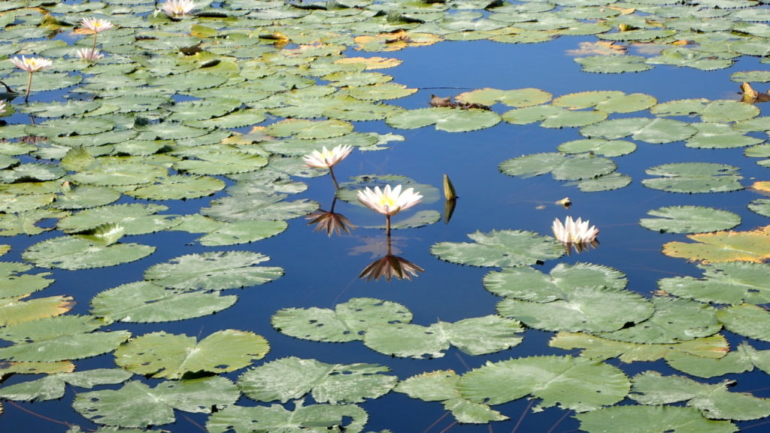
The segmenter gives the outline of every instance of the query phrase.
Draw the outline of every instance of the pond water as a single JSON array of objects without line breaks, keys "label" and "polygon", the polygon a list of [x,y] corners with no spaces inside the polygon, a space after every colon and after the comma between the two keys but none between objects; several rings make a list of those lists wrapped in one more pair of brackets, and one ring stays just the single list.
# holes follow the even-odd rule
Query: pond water
[{"label": "pond water", "polygon": [[[513,2],[489,6],[474,0],[428,6],[417,2],[339,2],[359,8],[318,10],[272,1],[197,2],[194,13],[170,20],[151,1],[45,2],[0,4],[1,56],[34,55],[54,59],[53,70],[34,72],[29,105],[22,95],[8,101],[0,130],[3,176],[2,262],[29,264],[0,278],[1,431],[110,431],[103,425],[159,431],[336,431],[339,418],[350,432],[549,432],[676,431],[762,431],[770,412],[769,314],[764,309],[770,284],[768,234],[761,231],[743,244],[719,238],[699,257],[662,254],[665,243],[693,243],[687,233],[733,230],[737,237],[767,225],[767,217],[746,207],[764,195],[749,186],[767,179],[767,169],[743,153],[749,148],[763,158],[767,107],[742,103],[736,72],[754,71],[753,88],[765,88],[762,58],[716,48],[719,37],[687,45],[717,58],[735,58],[733,65],[709,70],[660,64],[640,73],[586,73],[573,52],[598,37],[563,35],[542,43],[449,40],[465,20],[488,26],[485,16],[513,7],[556,35],[564,28],[550,22],[574,15],[613,28],[646,16],[650,31],[667,26],[676,33],[620,41],[616,58],[643,54],[648,59],[699,32],[685,32],[665,5],[557,1],[549,12],[533,12],[546,3]],[[360,90],[389,97],[360,97],[367,104],[401,107],[370,121],[347,121],[345,115],[306,115],[326,96],[313,91],[335,80],[304,69],[308,64],[333,72],[343,57],[386,57],[401,61],[395,68],[373,70],[414,91],[401,96],[376,84],[324,86],[340,94]],[[568,173],[572,183],[552,177],[556,164],[534,177],[531,164],[505,175],[500,164],[527,155],[558,152],[563,142],[614,136],[637,146],[630,154],[608,157],[631,184],[594,192],[582,191],[574,182],[606,176],[580,164]],[[364,186],[384,185],[389,176],[402,176],[426,196],[422,203],[393,217],[394,224],[423,211],[421,222],[392,231],[393,253],[424,269],[410,279],[360,279],[362,270],[387,252],[383,217],[350,199]],[[603,91],[647,95],[653,102],[607,111],[607,118],[559,127],[512,121],[508,111],[529,106],[557,106],[560,96]],[[452,129],[468,116],[502,116],[502,121],[451,132],[428,126],[402,126],[425,113],[432,96],[451,97],[485,88],[538,90],[549,97],[535,104],[491,99],[490,110],[431,108]],[[357,227],[348,234],[328,236],[307,223],[306,213],[332,206],[336,188],[325,171],[304,168],[302,154],[338,143],[354,143],[353,153],[333,167],[342,188],[333,208]],[[697,220],[704,207],[732,213],[740,223],[692,231],[652,230],[639,225],[651,210],[688,205]],[[677,163],[726,164],[737,168],[739,186],[720,193],[718,175],[655,188],[643,184],[651,167]],[[731,30],[757,45],[766,44],[760,24],[767,10],[753,2],[691,7],[716,25],[732,19]],[[109,164],[164,168],[169,174],[225,181],[208,192],[164,200],[136,198],[137,190],[153,184],[165,185],[159,194],[181,194],[163,175],[144,179],[141,171],[110,169]],[[674,136],[704,121],[756,138],[753,147],[695,148]],[[551,223],[566,216],[581,217],[600,229],[598,245],[580,253],[553,240]],[[105,57],[91,65],[72,57],[72,46],[89,47],[93,36],[74,33],[72,25],[91,15],[109,19],[117,26],[96,36]],[[95,187],[120,193],[116,201],[57,209],[69,192],[59,189],[66,180],[77,188]],[[352,38],[402,28],[413,33],[403,41],[444,38],[433,45],[381,52],[393,42],[366,45]],[[287,365],[293,357],[329,364],[373,364],[387,370],[365,374],[351,370],[316,377]],[[528,233],[531,239],[493,250],[463,250],[472,233]],[[629,125],[626,132],[587,129],[623,118],[669,119],[677,123],[643,135],[656,126]],[[399,333],[397,319],[376,308],[383,304],[411,311],[413,325],[445,327]],[[332,311],[363,298],[378,300],[350,312],[349,332],[333,331]],[[129,260],[126,252],[108,267],[101,261],[118,245],[154,246],[153,252]],[[0,80],[23,92],[28,75],[2,60]],[[235,226],[242,241],[202,246],[201,236]],[[280,404],[289,412],[302,405],[320,410],[291,420],[275,406],[272,414],[236,410]],[[450,219],[446,221],[442,176],[449,175],[459,197]],[[14,276],[46,273],[52,284],[23,298],[26,281]],[[704,280],[673,293],[659,292],[661,280],[687,276]],[[242,330],[241,339],[193,348],[194,343],[223,330]],[[22,302],[60,296],[73,297],[74,305],[26,308]],[[155,217],[128,215],[118,205],[163,205]],[[375,150],[354,132],[400,136]],[[422,24],[370,15],[380,8],[424,19]],[[665,115],[665,102],[681,100],[687,115]],[[484,317],[494,323],[449,329],[450,323]],[[113,344],[83,336],[130,331]],[[348,406],[324,406],[322,386]],[[265,255],[270,261],[241,264],[233,255]],[[60,107],[65,100],[99,102],[81,110]],[[190,294],[209,295],[201,304],[172,304]],[[488,279],[507,273],[510,279],[496,294]],[[323,118],[351,126],[350,131],[331,133]],[[218,139],[196,138],[185,128],[205,128]],[[342,70],[350,82],[370,80],[362,71]],[[98,137],[122,130],[138,133],[122,140]],[[574,337],[574,349],[557,348],[556,339]],[[724,285],[707,291],[716,274],[728,274]],[[218,308],[219,296],[238,296],[232,306]],[[604,160],[600,151],[564,158]],[[321,50],[334,43],[328,54],[305,58],[304,51]],[[104,84],[128,78],[143,82],[137,86]],[[105,291],[137,283],[110,300]],[[27,136],[48,136],[20,151]],[[286,231],[267,228],[270,221],[287,221]],[[61,239],[82,239],[88,246],[69,247]],[[126,232],[110,242],[99,230]],[[82,216],[99,209],[115,210],[115,215]],[[624,14],[595,19],[612,6]],[[353,385],[328,384],[343,377],[360,381]],[[535,271],[554,276],[547,284],[533,277]],[[109,369],[116,379],[98,379],[99,369]],[[161,332],[171,339],[152,343],[150,334]],[[62,77],[83,77],[83,81],[64,86]],[[166,295],[138,294],[150,285]],[[155,413],[152,398],[173,415]],[[41,22],[46,7],[58,22]],[[582,268],[596,271],[589,276],[567,273]],[[260,392],[288,397],[256,400]],[[179,52],[200,42],[201,53]],[[13,37],[20,31],[34,31],[32,39]],[[713,267],[708,280],[697,264]],[[387,385],[372,383],[379,376],[391,377]],[[227,99],[237,101],[232,109],[219,108]],[[264,266],[282,269],[255,276]],[[737,31],[748,23],[755,25],[749,34]],[[254,226],[270,235],[258,240]],[[99,324],[88,330],[74,321]],[[216,117],[227,127],[204,122]],[[739,12],[754,9],[754,20]],[[594,103],[573,111],[593,111]],[[187,344],[169,336],[189,336]],[[569,208],[556,203],[569,196]],[[738,349],[747,342],[756,352]],[[727,101],[719,109],[708,101]],[[628,405],[629,412],[608,412]]]}]

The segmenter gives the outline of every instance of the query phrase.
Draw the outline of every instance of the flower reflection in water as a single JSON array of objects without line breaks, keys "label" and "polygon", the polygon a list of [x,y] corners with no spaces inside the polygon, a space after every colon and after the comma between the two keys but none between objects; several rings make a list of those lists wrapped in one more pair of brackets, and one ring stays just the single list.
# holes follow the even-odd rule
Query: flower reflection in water
[{"label": "flower reflection in water", "polygon": [[359,278],[370,280],[377,280],[383,276],[388,282],[394,277],[400,279],[406,279],[411,280],[411,276],[417,276],[417,272],[424,272],[423,268],[401,257],[389,254],[368,265],[360,274]]},{"label": "flower reflection in water", "polygon": [[315,225],[314,230],[317,231],[325,231],[329,237],[334,233],[339,236],[343,231],[347,234],[350,234],[350,230],[357,228],[344,215],[334,212],[334,208],[336,204],[337,198],[335,197],[332,203],[330,211],[320,210],[314,212],[308,215],[305,219],[311,220],[306,224],[311,225]]}]

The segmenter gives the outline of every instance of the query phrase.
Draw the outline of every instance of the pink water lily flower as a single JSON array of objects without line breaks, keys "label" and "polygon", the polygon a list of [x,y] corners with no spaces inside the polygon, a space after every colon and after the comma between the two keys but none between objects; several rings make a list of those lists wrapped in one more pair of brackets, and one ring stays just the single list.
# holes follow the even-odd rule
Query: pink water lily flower
[{"label": "pink water lily flower", "polygon": [[357,192],[359,201],[371,209],[384,215],[389,216],[394,215],[419,203],[423,197],[419,192],[415,192],[412,187],[402,191],[402,185],[398,185],[394,188],[387,184],[383,190],[377,187],[373,190],[368,187]]},{"label": "pink water lily flower", "polygon": [[176,17],[186,15],[196,7],[195,3],[191,0],[168,0],[164,3],[163,8],[164,12],[170,17]]},{"label": "pink water lily flower", "polygon": [[82,48],[78,49],[76,53],[79,59],[83,60],[92,61],[99,60],[105,56],[97,49],[91,48]]},{"label": "pink water lily flower", "polygon": [[583,221],[579,217],[575,222],[569,215],[563,224],[559,219],[555,219],[553,223],[552,228],[555,238],[565,244],[577,244],[590,243],[594,241],[599,233],[599,229],[594,226],[589,226],[589,220]]}]

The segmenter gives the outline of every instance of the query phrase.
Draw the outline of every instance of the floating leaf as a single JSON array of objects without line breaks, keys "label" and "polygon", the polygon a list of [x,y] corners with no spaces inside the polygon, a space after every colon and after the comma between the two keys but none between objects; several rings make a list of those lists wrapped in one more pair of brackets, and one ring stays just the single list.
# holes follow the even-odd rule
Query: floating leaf
[{"label": "floating leaf", "polygon": [[217,246],[243,244],[253,242],[271,237],[279,234],[288,228],[288,224],[284,221],[240,221],[232,223],[225,223],[199,239],[200,245],[209,246]]},{"label": "floating leaf", "polygon": [[719,421],[709,420],[701,416],[700,411],[694,408],[665,406],[635,406],[629,405],[604,408],[592,412],[577,414],[576,418],[580,421],[580,428],[589,433],[608,433],[615,432],[619,429],[628,431],[629,426],[633,426],[635,433],[655,433],[663,431],[677,433],[732,433],[738,431],[738,427],[728,421]]},{"label": "floating leaf", "polygon": [[[559,299],[549,302],[531,302],[510,298],[500,301],[497,306],[498,314],[519,320],[526,325],[533,328],[552,331],[568,331],[607,332],[617,330],[631,323],[637,323],[645,320],[653,314],[653,305],[642,296],[634,292],[600,286],[584,286],[565,290],[559,294]],[[549,296],[546,291],[541,297]]]},{"label": "floating leaf", "polygon": [[559,332],[549,342],[550,346],[560,348],[565,350],[582,349],[581,356],[593,360],[604,360],[617,357],[623,362],[646,361],[654,361],[664,358],[668,359],[680,355],[690,355],[702,358],[715,359],[723,357],[729,350],[729,346],[724,337],[718,334],[713,336],[670,344],[631,343],[611,340],[592,335],[580,333]]},{"label": "floating leaf", "polygon": [[592,411],[607,405],[611,405],[624,399],[630,388],[630,382],[620,369],[606,364],[599,363],[582,358],[551,356],[537,356],[497,362],[490,362],[463,375],[457,386],[462,396],[474,402],[482,402],[493,405],[513,401],[528,395],[542,399],[541,403],[534,408],[538,411],[557,405],[564,409],[570,409],[579,412]]},{"label": "floating leaf", "polygon": [[405,379],[398,384],[394,391],[405,393],[411,397],[427,401],[442,401],[446,409],[452,412],[458,422],[467,423],[483,424],[493,421],[501,421],[509,418],[493,410],[483,403],[475,403],[463,398],[455,386],[461,377],[449,370],[425,373]]},{"label": "floating leaf", "polygon": [[478,355],[494,353],[517,345],[524,339],[516,334],[524,331],[518,321],[500,318],[499,316],[492,315],[476,318],[465,319],[454,323],[439,322],[428,327],[412,324],[381,324],[367,328],[363,339],[366,346],[378,352],[391,356],[419,358],[427,357],[434,358],[442,357],[451,344],[469,355]]},{"label": "floating leaf", "polygon": [[127,382],[122,388],[115,390],[105,390],[80,393],[76,396],[73,408],[85,417],[101,424],[124,427],[145,427],[149,425],[164,425],[175,421],[173,409],[197,413],[211,413],[215,407],[233,405],[240,394],[233,383],[223,377],[209,377],[193,380],[162,382],[153,389],[138,381]]},{"label": "floating leaf", "polygon": [[315,341],[342,342],[362,340],[366,330],[378,324],[395,323],[409,323],[412,318],[411,312],[402,305],[392,302],[369,298],[354,298],[345,303],[337,305],[335,310],[323,309],[315,307],[304,309],[289,308],[280,310],[271,317],[271,324],[281,333],[297,338]]},{"label": "floating leaf", "polygon": [[607,158],[595,156],[589,154],[568,156],[558,153],[542,153],[523,156],[503,161],[499,167],[502,173],[512,176],[521,176],[525,177],[534,176],[550,172],[556,180],[577,180],[594,178],[611,173],[616,169],[615,163]]},{"label": "floating leaf", "polygon": [[751,420],[765,417],[770,415],[770,400],[757,398],[747,393],[731,393],[726,388],[733,383],[728,381],[717,384],[702,384],[681,376],[663,376],[653,371],[648,371],[634,377],[632,391],[629,397],[640,403],[648,405],[661,405],[686,401],[687,406],[701,410],[704,416],[711,419]]},{"label": "floating leaf", "polygon": [[737,334],[764,341],[770,341],[770,313],[761,307],[749,304],[741,304],[717,311],[717,319],[729,330]]},{"label": "floating leaf", "polygon": [[508,268],[501,271],[494,271],[487,274],[484,278],[484,287],[495,295],[535,302],[551,302],[561,298],[566,294],[582,287],[597,286],[603,286],[620,290],[626,288],[627,280],[624,274],[614,269],[599,265],[580,263],[571,266],[560,263],[550,271],[550,275],[545,274],[530,267]]},{"label": "floating leaf", "polygon": [[701,264],[696,265],[704,271],[704,278],[683,277],[667,278],[659,280],[658,284],[661,290],[679,297],[695,299],[701,302],[736,305],[744,302],[757,305],[770,303],[770,283],[767,278],[770,273],[770,265],[762,263],[740,262],[732,262]]},{"label": "floating leaf", "polygon": [[730,229],[741,223],[740,216],[731,212],[708,207],[692,206],[675,206],[673,207],[664,207],[648,211],[648,215],[661,218],[644,218],[640,220],[640,225],[651,230],[675,233],[704,233]]},{"label": "floating leaf", "polygon": [[436,124],[436,129],[450,132],[465,132],[487,128],[495,125],[500,122],[500,118],[496,113],[489,111],[477,109],[464,110],[444,107],[436,107],[432,108],[411,110],[388,117],[386,121],[390,126],[400,129],[413,129]]},{"label": "floating leaf", "polygon": [[586,72],[603,73],[615,73],[640,72],[652,69],[653,66],[645,63],[646,59],[644,57],[632,55],[615,55],[609,56],[597,55],[595,56],[579,57],[574,60],[582,65],[582,70]]},{"label": "floating leaf", "polygon": [[738,345],[736,349],[727,353],[724,357],[716,359],[712,358],[705,358],[684,353],[670,354],[666,360],[671,367],[690,375],[705,378],[721,376],[728,374],[741,373],[748,371],[752,371],[756,367],[766,372],[770,369],[770,351],[766,350],[760,351],[756,350],[744,341]]},{"label": "floating leaf", "polygon": [[591,152],[598,155],[609,157],[615,157],[630,154],[636,150],[636,144],[627,141],[617,140],[591,139],[584,139],[582,140],[575,140],[561,144],[558,148],[559,151],[565,153],[582,153]]},{"label": "floating leaf", "polygon": [[133,190],[126,191],[125,194],[136,198],[148,200],[185,200],[203,197],[211,195],[225,188],[225,184],[222,180],[208,176],[175,175],[166,177],[151,185],[142,186]]},{"label": "floating leaf", "polygon": [[115,361],[117,365],[135,374],[157,378],[180,379],[187,374],[210,373],[216,374],[234,371],[250,365],[253,361],[261,359],[269,352],[269,345],[264,338],[254,333],[229,329],[215,332],[199,342],[193,337],[156,332],[134,338],[115,351]]},{"label": "floating leaf", "polygon": [[220,292],[214,292],[208,293],[166,289],[146,281],[126,284],[98,293],[91,301],[91,315],[102,317],[109,321],[140,323],[162,322],[188,319],[216,313],[232,306],[237,300],[236,296],[221,296]]},{"label": "floating leaf", "polygon": [[291,432],[324,433],[332,429],[338,429],[353,433],[358,433],[362,431],[368,417],[365,411],[356,405],[338,405],[316,404],[304,407],[301,400],[296,403],[295,411],[289,411],[280,405],[250,407],[230,406],[211,415],[206,424],[207,431],[211,433],[223,433],[233,430],[237,432]]},{"label": "floating leaf", "polygon": [[390,370],[386,367],[370,364],[327,364],[315,360],[289,357],[276,360],[250,370],[239,377],[238,385],[245,395],[257,401],[266,402],[280,400],[283,404],[290,400],[302,398],[306,393],[311,393],[315,402],[333,404],[362,402],[368,399],[375,399],[389,392],[396,385],[397,377],[381,374]]},{"label": "floating leaf", "polygon": [[166,287],[187,290],[220,290],[246,287],[264,284],[278,278],[283,275],[283,269],[278,267],[255,266],[270,259],[266,255],[244,251],[230,251],[228,252],[213,252],[180,256],[168,262],[155,265],[145,271],[144,278],[156,284]]},{"label": "floating leaf", "polygon": [[102,245],[78,236],[66,236],[51,239],[32,245],[23,252],[22,257],[40,267],[56,268],[72,270],[85,269],[113,266],[138,260],[151,254],[155,251],[155,247],[133,243],[125,244]]},{"label": "floating leaf", "polygon": [[533,88],[529,88],[509,90],[502,90],[487,88],[462,93],[456,96],[456,100],[462,102],[472,104],[478,104],[490,106],[497,102],[514,107],[525,107],[543,104],[551,100],[552,96],[551,94],[542,90]]},{"label": "floating leaf", "polygon": [[544,260],[557,258],[564,254],[563,246],[553,238],[540,236],[535,233],[526,231],[496,230],[486,234],[478,231],[467,236],[476,243],[438,242],[431,247],[431,253],[441,259],[450,262],[474,266],[505,267],[531,265]]},{"label": "floating leaf", "polygon": [[698,243],[670,242],[663,245],[663,253],[669,256],[683,258],[694,261],[698,260],[704,263],[717,262],[743,261],[760,263],[770,257],[770,227],[764,227],[753,231],[737,232],[732,231],[689,235],[687,236]]},{"label": "floating leaf", "polygon": [[656,144],[669,143],[688,139],[698,131],[687,123],[671,119],[649,118],[623,118],[603,121],[595,124],[583,127],[580,132],[584,136],[591,138],[602,138],[612,140],[623,138],[630,135],[633,139]]},{"label": "floating leaf", "polygon": [[651,300],[655,307],[654,311],[648,319],[612,332],[601,333],[597,334],[604,338],[635,343],[653,343],[658,344],[673,343],[690,340],[701,337],[708,337],[718,332],[722,328],[715,316],[716,310],[706,304],[683,299],[664,297],[655,297]]},{"label": "floating leaf", "polygon": [[117,384],[129,379],[132,374],[119,369],[94,369],[81,372],[52,374],[36,380],[23,382],[12,385],[4,386],[0,391],[0,397],[18,401],[42,401],[58,399],[64,396],[66,384],[89,389],[96,385]]},{"label": "floating leaf", "polygon": [[44,289],[54,282],[47,277],[51,275],[49,272],[34,274],[20,274],[33,268],[32,266],[20,263],[4,262],[0,262],[0,298],[13,298],[25,295]]},{"label": "floating leaf", "polygon": [[726,122],[746,120],[756,117],[760,114],[760,110],[756,106],[739,101],[725,100],[710,101],[706,99],[692,99],[673,101],[659,104],[649,110],[654,114],[660,116],[675,116],[700,115],[703,122]]},{"label": "floating leaf", "polygon": [[23,300],[24,297],[0,299],[0,325],[5,326],[17,324],[43,318],[57,316],[61,315],[69,311],[74,305],[73,298],[66,296],[54,296],[52,297]]},{"label": "floating leaf", "polygon": [[674,163],[656,166],[646,170],[647,174],[661,177],[641,180],[643,184],[650,188],[671,192],[686,193],[702,193],[735,191],[743,188],[739,181],[742,177],[737,174],[738,167],[713,163]]}]

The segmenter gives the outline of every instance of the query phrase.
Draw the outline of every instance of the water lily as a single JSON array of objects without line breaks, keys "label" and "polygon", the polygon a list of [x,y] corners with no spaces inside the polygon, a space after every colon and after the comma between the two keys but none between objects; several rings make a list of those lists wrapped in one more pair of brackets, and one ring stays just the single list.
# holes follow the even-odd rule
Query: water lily
[{"label": "water lily", "polygon": [[29,73],[28,82],[25,97],[25,102],[28,102],[28,98],[31,90],[32,81],[32,77],[35,72],[47,69],[52,66],[52,61],[44,58],[36,58],[32,57],[28,58],[21,56],[21,58],[17,57],[11,58],[10,61],[17,67]]},{"label": "water lily", "polygon": [[0,114],[5,113],[5,105],[6,105],[5,101],[0,101]]},{"label": "water lily", "polygon": [[170,17],[177,17],[185,15],[192,11],[196,6],[194,2],[190,0],[169,0],[164,3],[163,8],[164,12]]},{"label": "water lily", "polygon": [[103,19],[93,18],[84,18],[81,22],[81,26],[95,33],[99,33],[113,28],[113,24],[109,21]]},{"label": "water lily", "polygon": [[565,244],[589,244],[595,241],[599,231],[595,226],[589,226],[589,220],[583,221],[579,217],[575,222],[569,215],[563,224],[559,219],[555,219],[552,226],[553,231],[555,238]]},{"label": "water lily", "polygon": [[383,190],[376,186],[373,190],[367,187],[363,190],[358,191],[358,198],[364,205],[377,212],[389,216],[394,215],[419,203],[423,197],[419,192],[415,192],[412,187],[402,191],[402,185],[398,185],[394,188],[387,184]]},{"label": "water lily", "polygon": [[104,57],[98,49],[90,48],[82,48],[77,50],[76,54],[81,60],[92,61],[98,60]]},{"label": "water lily", "polygon": [[333,171],[333,166],[337,164],[351,153],[352,147],[348,145],[339,145],[330,150],[329,150],[324,146],[321,151],[315,150],[309,154],[305,155],[303,159],[305,163],[308,167],[319,168],[328,168],[336,189],[340,189]]}]

